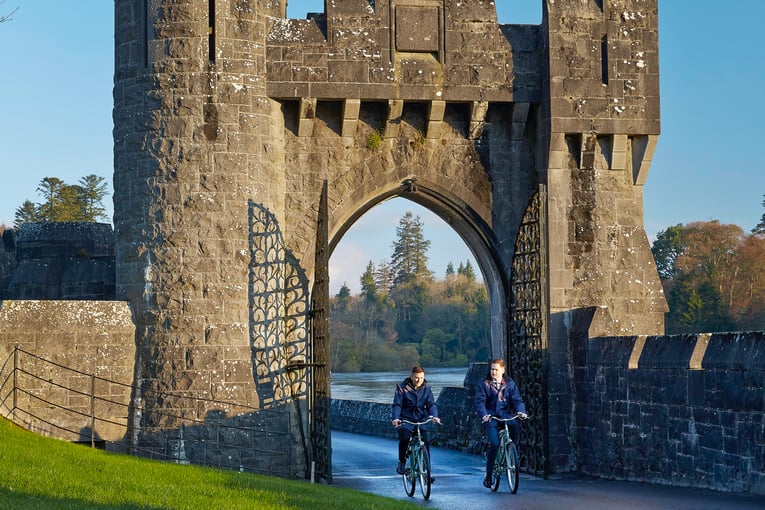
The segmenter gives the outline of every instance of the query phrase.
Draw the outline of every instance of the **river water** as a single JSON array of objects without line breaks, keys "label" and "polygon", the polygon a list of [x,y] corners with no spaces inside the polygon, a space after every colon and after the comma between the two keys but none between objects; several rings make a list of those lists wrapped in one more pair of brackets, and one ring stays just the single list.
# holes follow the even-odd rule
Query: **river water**
[{"label": "river water", "polygon": [[[331,395],[333,399],[354,400],[381,403],[392,403],[396,383],[400,384],[409,375],[408,371],[392,371],[385,372],[331,373]],[[436,368],[426,369],[426,381],[430,384],[436,399],[443,387],[462,387],[468,368]]]}]

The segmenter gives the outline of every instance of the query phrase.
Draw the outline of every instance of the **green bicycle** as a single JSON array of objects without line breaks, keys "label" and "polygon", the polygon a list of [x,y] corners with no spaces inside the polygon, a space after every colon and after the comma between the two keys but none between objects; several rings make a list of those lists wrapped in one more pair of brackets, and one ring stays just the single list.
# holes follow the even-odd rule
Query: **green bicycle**
[{"label": "green bicycle", "polygon": [[525,416],[520,412],[509,418],[505,419],[492,416],[491,419],[498,421],[501,424],[499,428],[499,448],[498,448],[491,478],[491,490],[496,492],[499,488],[502,475],[506,474],[507,479],[510,491],[513,495],[517,492],[519,484],[519,458],[516,444],[512,441],[508,427],[508,422],[519,419]]},{"label": "green bicycle", "polygon": [[431,466],[429,454],[421,433],[420,427],[431,422],[433,418],[432,416],[422,422],[413,422],[406,420],[400,421],[413,425],[414,429],[407,448],[405,460],[405,470],[402,476],[405,491],[408,497],[413,497],[418,480],[424,500],[430,498],[432,480],[431,473]]}]

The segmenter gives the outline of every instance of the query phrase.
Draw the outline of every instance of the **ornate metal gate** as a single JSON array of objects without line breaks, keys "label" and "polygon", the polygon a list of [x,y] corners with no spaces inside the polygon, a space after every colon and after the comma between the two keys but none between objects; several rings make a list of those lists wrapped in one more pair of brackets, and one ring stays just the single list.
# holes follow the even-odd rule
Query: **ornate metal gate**
[{"label": "ornate metal gate", "polygon": [[548,470],[549,447],[548,438],[547,375],[547,326],[548,322],[547,299],[547,279],[548,271],[545,230],[547,221],[545,188],[541,184],[529,201],[516,238],[515,249],[512,265],[510,316],[510,342],[508,348],[511,375],[519,385],[531,418],[523,428],[520,439],[521,445],[521,466],[528,472],[546,477]]},{"label": "ornate metal gate", "polygon": [[329,324],[328,225],[327,184],[325,180],[322,190],[319,207],[315,256],[315,277],[311,295],[310,328],[312,355],[312,378],[309,397],[309,414],[314,472],[316,476],[328,483],[332,483],[331,460],[329,338]]}]

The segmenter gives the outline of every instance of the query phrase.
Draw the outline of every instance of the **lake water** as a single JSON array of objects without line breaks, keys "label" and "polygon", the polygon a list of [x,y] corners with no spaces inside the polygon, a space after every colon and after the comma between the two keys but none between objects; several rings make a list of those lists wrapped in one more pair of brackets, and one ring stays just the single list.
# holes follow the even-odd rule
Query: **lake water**
[{"label": "lake water", "polygon": [[[332,373],[331,380],[331,396],[336,399],[353,400],[382,403],[392,403],[396,384],[400,384],[409,375],[408,371],[345,373]],[[437,368],[425,369],[426,381],[430,384],[436,399],[443,387],[462,387],[468,368]]]}]

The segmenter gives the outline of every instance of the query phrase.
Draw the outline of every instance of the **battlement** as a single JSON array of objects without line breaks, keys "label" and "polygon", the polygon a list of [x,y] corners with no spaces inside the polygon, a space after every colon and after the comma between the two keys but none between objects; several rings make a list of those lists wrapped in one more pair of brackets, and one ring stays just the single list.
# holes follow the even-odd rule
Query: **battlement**
[{"label": "battlement", "polygon": [[267,75],[269,96],[277,98],[340,98],[378,100],[506,101],[541,102],[544,70],[542,26],[498,25],[493,2],[449,2],[435,1],[403,2],[354,0],[346,2],[327,2],[327,13],[312,15],[306,20],[274,18],[270,20],[267,38]]}]

